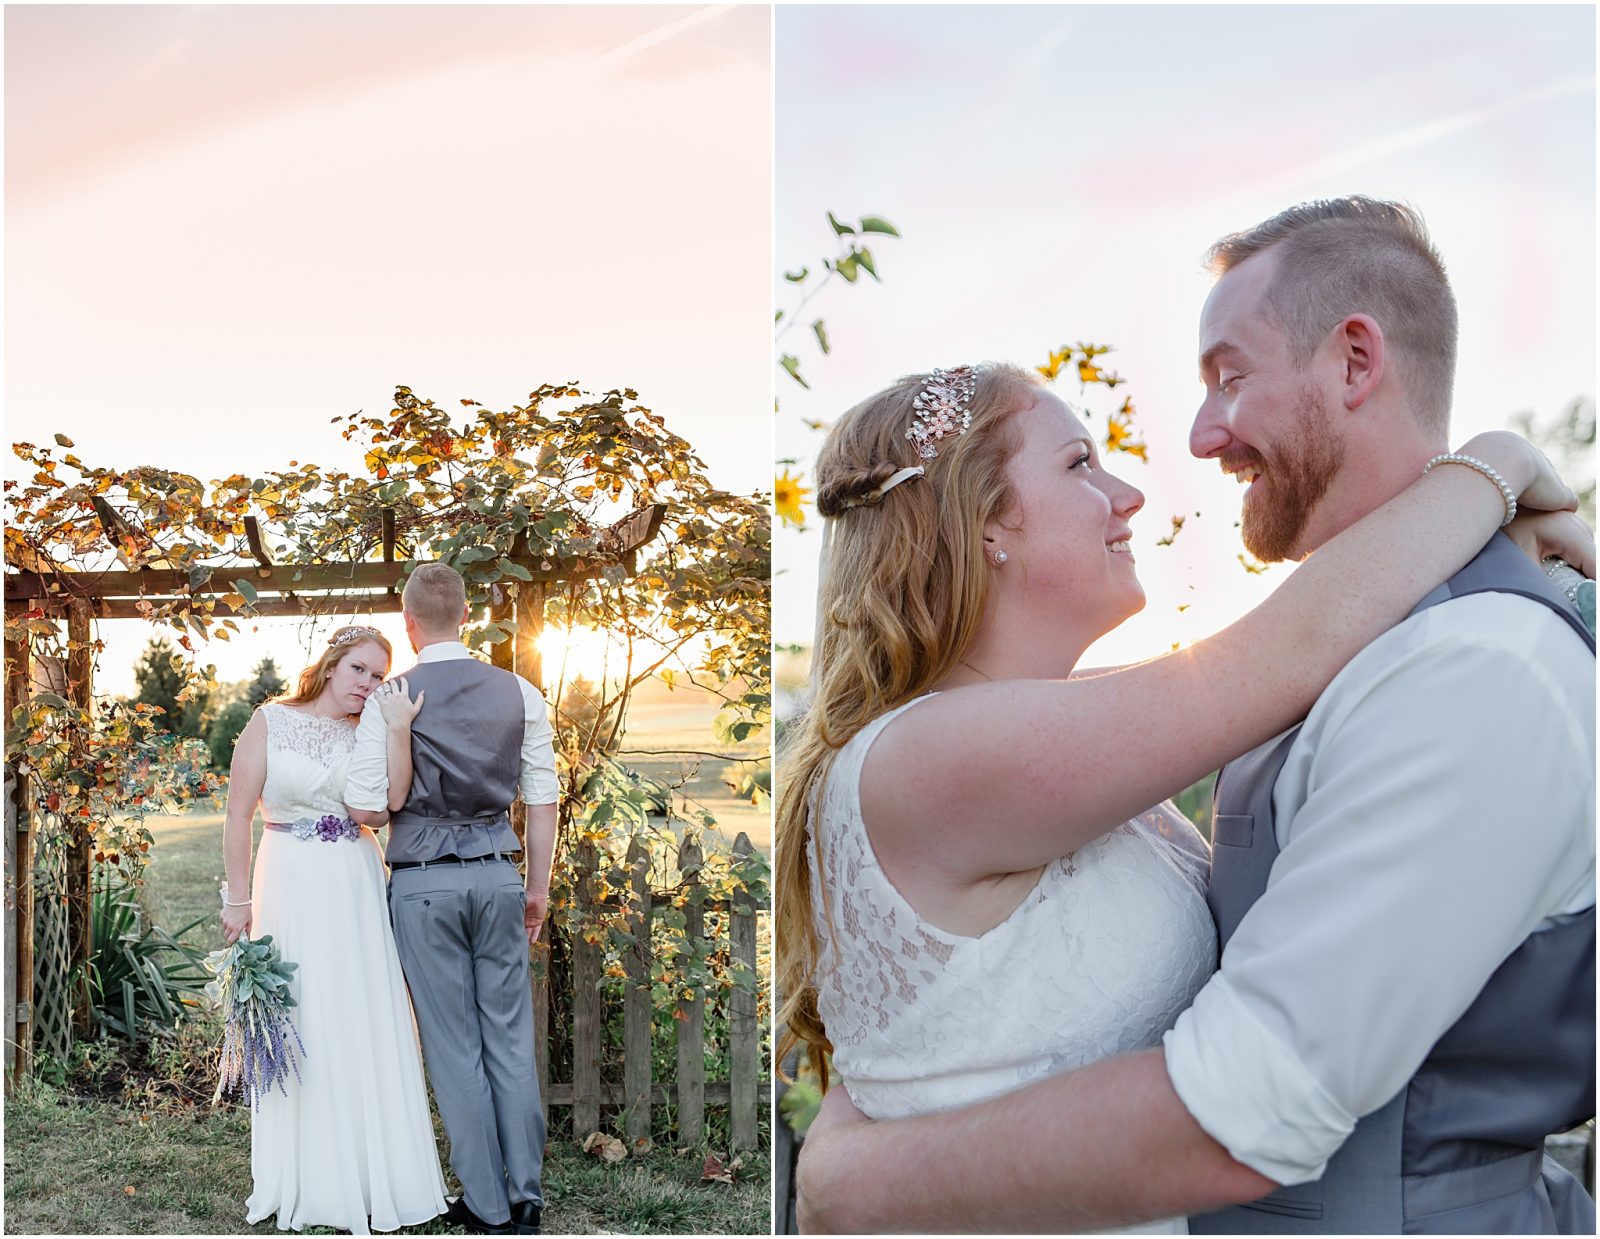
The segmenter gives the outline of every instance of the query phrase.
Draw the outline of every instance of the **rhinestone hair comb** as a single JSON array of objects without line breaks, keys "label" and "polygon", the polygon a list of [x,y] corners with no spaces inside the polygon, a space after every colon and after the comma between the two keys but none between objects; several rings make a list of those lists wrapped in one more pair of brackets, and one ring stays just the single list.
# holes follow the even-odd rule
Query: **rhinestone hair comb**
[{"label": "rhinestone hair comb", "polygon": [[937,369],[931,372],[925,384],[913,401],[914,415],[905,437],[915,443],[919,458],[934,459],[938,454],[935,444],[947,437],[963,433],[970,425],[970,411],[967,406],[975,392],[976,376],[971,366],[960,366],[950,369]]},{"label": "rhinestone hair comb", "polygon": [[350,644],[362,639],[373,638],[380,638],[382,634],[375,628],[368,626],[347,626],[334,634],[329,641],[330,648],[335,648]]}]

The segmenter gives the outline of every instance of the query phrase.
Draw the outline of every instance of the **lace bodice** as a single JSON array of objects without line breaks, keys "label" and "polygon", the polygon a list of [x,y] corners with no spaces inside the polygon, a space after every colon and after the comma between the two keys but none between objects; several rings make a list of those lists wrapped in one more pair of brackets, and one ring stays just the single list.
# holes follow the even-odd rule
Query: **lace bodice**
[{"label": "lace bodice", "polygon": [[[866,752],[889,721],[914,701],[873,721],[839,751],[811,817],[808,844],[821,953],[817,977],[819,1010],[835,1049],[834,1063],[858,1108],[875,1119],[955,1108],[1001,1094],[1042,1076],[1157,1043],[1216,967],[1215,931],[1203,895],[1209,859],[1199,833],[1170,802],[1154,808],[1078,852],[1049,864],[1035,887],[1005,921],[976,938],[952,934],[923,922],[877,864],[861,815],[858,784]],[[822,887],[827,891],[836,938],[823,911]]]},{"label": "lace bodice", "polygon": [[279,704],[266,704],[260,708],[267,725],[267,771],[261,799],[263,817],[268,822],[291,823],[300,818],[346,813],[344,798],[346,774],[356,735],[356,724],[348,718],[325,718]]}]

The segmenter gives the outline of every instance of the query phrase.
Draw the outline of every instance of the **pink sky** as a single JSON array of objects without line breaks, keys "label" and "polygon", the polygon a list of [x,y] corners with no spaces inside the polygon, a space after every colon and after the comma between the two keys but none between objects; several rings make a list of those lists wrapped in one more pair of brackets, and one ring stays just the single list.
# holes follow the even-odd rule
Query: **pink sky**
[{"label": "pink sky", "polygon": [[305,405],[308,429],[336,411],[384,401],[395,382],[438,397],[510,402],[541,380],[572,377],[594,387],[627,382],[672,418],[741,489],[764,483],[766,468],[739,441],[764,442],[769,429],[743,411],[765,402],[766,377],[738,340],[755,338],[769,295],[756,265],[769,250],[767,17],[751,10],[254,6],[121,7],[7,10],[7,404],[19,429],[48,398],[50,427],[101,432],[99,410],[115,398],[141,427],[127,438],[148,451],[147,418],[162,418],[180,441],[197,428],[174,417],[268,414],[279,428]]},{"label": "pink sky", "polygon": [[[463,396],[505,408],[541,382],[574,380],[593,390],[630,385],[698,450],[721,485],[745,492],[770,486],[770,17],[761,7],[211,6],[9,6],[6,11],[6,406],[9,437],[37,442],[64,431],[89,463],[158,464],[210,479],[304,461],[355,463],[328,420],[356,409],[386,410],[396,383],[448,404]],[[241,678],[263,650],[296,667],[305,651],[289,625],[265,625],[248,649],[210,646],[223,678]],[[101,683],[120,692],[148,629],[112,623]]]},{"label": "pink sky", "polygon": [[[783,6],[776,15],[776,271],[792,270],[833,250],[826,216],[887,215],[904,237],[874,246],[882,283],[833,288],[809,305],[804,319],[825,318],[833,349],[825,359],[796,332],[784,344],[801,355],[809,391],[782,380],[777,452],[808,473],[821,439],[803,420],[828,421],[900,374],[984,359],[1040,364],[1052,345],[1083,340],[1116,346],[1109,362],[1129,384],[1086,396],[1098,427],[1126,393],[1134,400],[1151,460],[1118,459],[1112,467],[1146,492],[1148,505],[1134,521],[1134,549],[1150,605],[1085,656],[1090,665],[1144,658],[1225,627],[1283,579],[1284,567],[1251,577],[1237,564],[1239,487],[1187,453],[1187,431],[1198,400],[1196,323],[1210,285],[1199,264],[1210,242],[1304,200],[1356,193],[1406,200],[1423,212],[1453,280],[1462,321],[1453,426],[1457,443],[1526,409],[1546,419],[1595,391],[1595,25],[1592,5],[1107,5]],[[776,535],[775,640],[808,644],[813,630],[817,529]],[[1189,520],[1173,546],[1157,547],[1175,513]],[[1078,402],[1079,384],[1061,380],[1057,394]]]}]

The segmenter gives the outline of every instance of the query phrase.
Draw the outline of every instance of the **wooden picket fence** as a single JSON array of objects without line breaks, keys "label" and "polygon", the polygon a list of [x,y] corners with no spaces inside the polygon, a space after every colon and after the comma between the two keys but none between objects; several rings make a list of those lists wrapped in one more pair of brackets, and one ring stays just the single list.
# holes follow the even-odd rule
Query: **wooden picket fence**
[{"label": "wooden picket fence", "polygon": [[[572,1106],[572,1132],[579,1140],[601,1128],[601,1107],[616,1107],[625,1136],[631,1141],[650,1136],[653,1106],[677,1105],[676,1142],[686,1146],[704,1142],[706,1106],[729,1106],[729,1145],[734,1149],[755,1149],[758,1142],[758,1099],[767,1095],[770,1082],[762,1080],[758,996],[754,989],[736,987],[729,992],[729,1045],[726,1080],[707,1082],[705,1066],[705,993],[678,1003],[674,1022],[677,1040],[676,1070],[670,1083],[652,1080],[651,917],[655,908],[669,905],[699,885],[703,854],[696,842],[684,841],[676,858],[683,879],[673,891],[651,891],[648,878],[649,850],[642,839],[633,840],[626,857],[634,908],[627,921],[634,943],[624,954],[622,1082],[607,1083],[602,1080],[604,997],[600,988],[605,948],[572,936],[573,1080],[553,1082],[549,1080],[549,994],[546,970],[536,964],[532,981],[537,1067],[544,1106]],[[706,938],[705,912],[726,911],[729,957],[757,977],[757,917],[766,913],[743,892],[730,900],[685,900],[686,935],[692,940]],[[598,867],[593,844],[580,846],[576,876],[580,919],[586,920],[594,907],[589,887]],[[754,853],[748,837],[740,832],[731,849],[741,859]]]}]

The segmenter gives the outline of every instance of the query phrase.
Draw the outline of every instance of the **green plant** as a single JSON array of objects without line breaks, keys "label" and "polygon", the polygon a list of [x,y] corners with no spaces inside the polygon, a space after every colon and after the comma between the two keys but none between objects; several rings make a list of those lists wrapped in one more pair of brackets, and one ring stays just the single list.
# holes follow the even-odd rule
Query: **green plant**
[{"label": "green plant", "polygon": [[142,1025],[170,1030],[199,1006],[204,988],[212,977],[205,967],[206,952],[181,941],[181,937],[207,919],[202,917],[179,930],[176,936],[156,926],[146,925],[132,885],[114,866],[102,865],[96,867],[91,907],[93,948],[88,965],[92,1019],[97,1027],[137,1043]]}]

